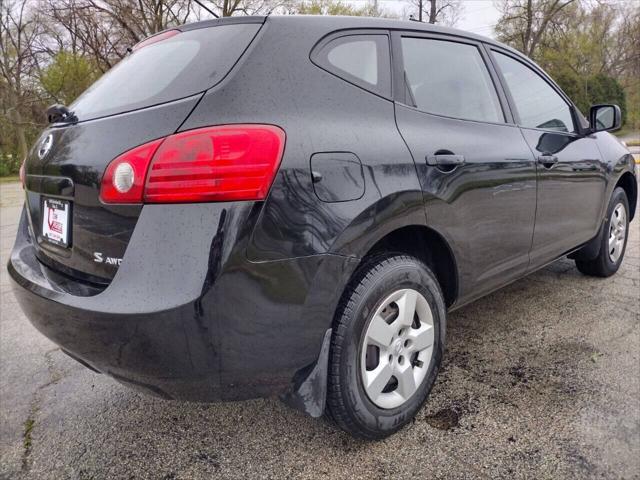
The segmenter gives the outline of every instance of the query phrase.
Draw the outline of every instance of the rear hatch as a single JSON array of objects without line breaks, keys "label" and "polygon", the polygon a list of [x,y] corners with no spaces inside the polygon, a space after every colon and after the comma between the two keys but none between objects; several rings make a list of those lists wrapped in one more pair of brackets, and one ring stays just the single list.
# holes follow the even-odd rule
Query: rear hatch
[{"label": "rear hatch", "polygon": [[91,87],[69,108],[78,119],[72,123],[57,123],[45,130],[34,145],[25,162],[26,199],[31,233],[37,245],[37,255],[41,262],[62,273],[87,282],[106,285],[115,276],[143,205],[105,205],[100,200],[100,184],[107,165],[122,153],[142,144],[175,133],[189,115],[205,91],[220,82],[230,71],[257,34],[264,19],[247,17],[244,21],[201,22],[149,38]]}]

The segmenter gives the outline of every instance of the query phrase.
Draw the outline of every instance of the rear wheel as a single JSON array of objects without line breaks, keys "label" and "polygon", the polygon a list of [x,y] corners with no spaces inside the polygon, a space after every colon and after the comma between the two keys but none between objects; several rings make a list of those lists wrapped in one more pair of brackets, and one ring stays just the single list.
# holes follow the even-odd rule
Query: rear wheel
[{"label": "rear wheel", "polygon": [[586,275],[602,277],[607,277],[612,275],[617,272],[623,260],[627,242],[629,221],[629,203],[625,192],[622,188],[618,187],[614,191],[610,201],[598,256],[592,260],[576,260],[576,265],[579,271]]},{"label": "rear wheel", "polygon": [[353,282],[345,291],[337,316],[332,338],[327,404],[331,418],[343,429],[355,436],[368,439],[380,439],[392,434],[410,421],[425,402],[436,378],[442,357],[444,346],[446,311],[442,293],[435,277],[429,268],[418,259],[403,255],[394,255],[372,260],[360,269]]}]

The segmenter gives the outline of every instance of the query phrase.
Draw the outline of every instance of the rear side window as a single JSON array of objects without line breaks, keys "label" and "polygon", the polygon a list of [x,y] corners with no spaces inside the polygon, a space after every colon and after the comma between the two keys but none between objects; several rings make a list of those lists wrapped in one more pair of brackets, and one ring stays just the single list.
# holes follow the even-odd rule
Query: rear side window
[{"label": "rear side window", "polygon": [[388,35],[382,34],[355,34],[335,38],[321,47],[319,51],[312,55],[312,60],[324,69],[350,82],[381,95],[390,96],[390,61]]},{"label": "rear side window", "polygon": [[493,51],[494,56],[506,82],[520,119],[520,124],[524,127],[535,128],[565,132],[574,132],[574,127],[571,112],[569,106],[559,94],[538,74],[522,63],[506,55]]},{"label": "rear side window", "polygon": [[71,108],[80,121],[151,106],[186,97],[208,89],[220,81],[230,70],[254,37],[260,27],[258,24],[231,24],[199,29],[179,33],[167,39],[140,48],[124,59],[81,95]]},{"label": "rear side window", "polygon": [[504,117],[496,91],[486,66],[477,47],[473,45],[448,41],[422,38],[402,37],[402,49],[408,94],[407,103],[413,102],[414,106],[425,112],[462,119],[491,122],[504,122]]}]

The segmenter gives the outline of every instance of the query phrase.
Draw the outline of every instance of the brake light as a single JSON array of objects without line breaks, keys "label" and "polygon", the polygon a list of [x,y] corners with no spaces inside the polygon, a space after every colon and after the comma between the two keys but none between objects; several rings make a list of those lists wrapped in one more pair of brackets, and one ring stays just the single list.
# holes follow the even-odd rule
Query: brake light
[{"label": "brake light", "polygon": [[119,156],[108,165],[102,181],[100,198],[106,203],[176,203],[243,200],[263,200],[267,195],[279,166],[284,149],[285,133],[278,127],[267,125],[225,125],[182,132],[135,148]]},{"label": "brake light", "polygon": [[179,30],[170,30],[154,35],[141,41],[132,47],[131,51],[136,51],[140,49],[158,42],[169,39],[178,34],[181,33]]}]

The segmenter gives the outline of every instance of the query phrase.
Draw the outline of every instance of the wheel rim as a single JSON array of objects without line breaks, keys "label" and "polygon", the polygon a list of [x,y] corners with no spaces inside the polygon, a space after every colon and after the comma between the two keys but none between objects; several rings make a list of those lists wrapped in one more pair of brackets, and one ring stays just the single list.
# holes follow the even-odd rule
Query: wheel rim
[{"label": "wheel rim", "polygon": [[362,384],[369,399],[380,408],[387,409],[399,407],[410,399],[420,387],[428,372],[433,352],[434,338],[433,315],[429,304],[423,295],[412,289],[402,289],[394,292],[384,299],[371,317],[367,326],[362,346],[360,367]]},{"label": "wheel rim", "polygon": [[627,227],[626,222],[626,209],[622,203],[618,203],[614,209],[611,217],[608,247],[610,260],[614,263],[618,261],[622,253],[625,244]]}]

